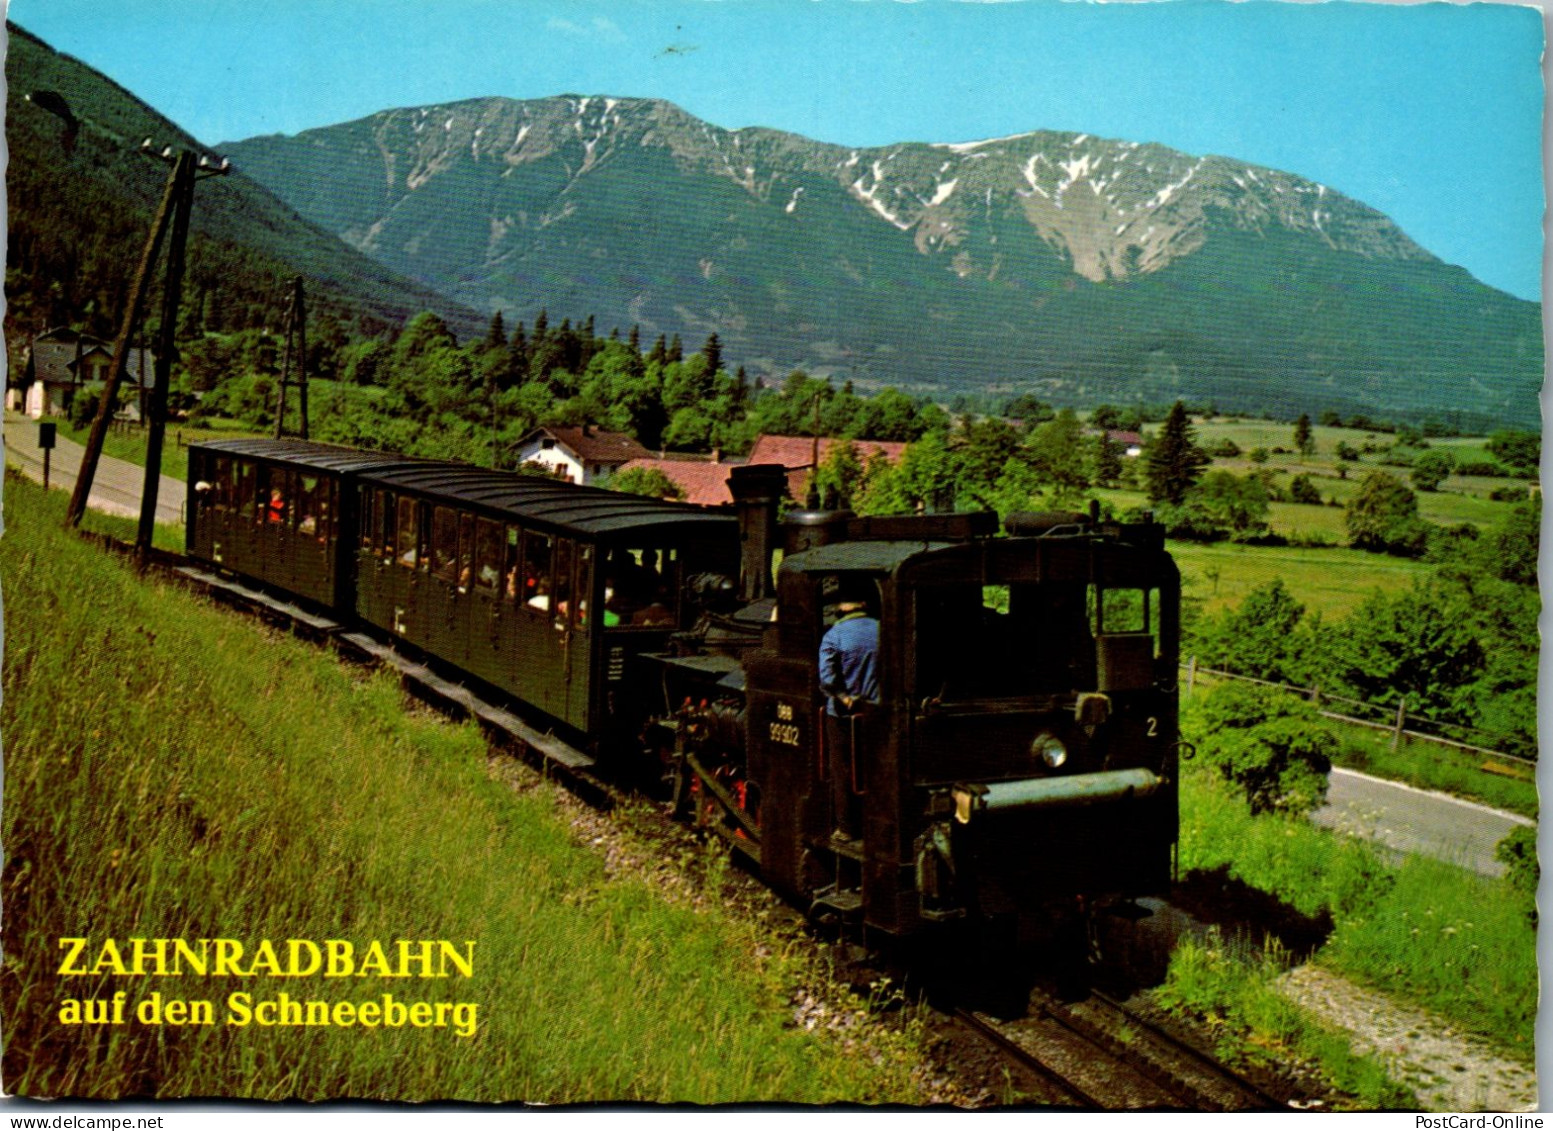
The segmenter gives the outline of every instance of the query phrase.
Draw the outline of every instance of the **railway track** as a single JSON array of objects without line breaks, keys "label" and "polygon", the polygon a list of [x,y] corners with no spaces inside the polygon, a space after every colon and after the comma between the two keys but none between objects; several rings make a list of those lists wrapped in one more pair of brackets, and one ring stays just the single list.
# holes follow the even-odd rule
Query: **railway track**
[{"label": "railway track", "polygon": [[953,1015],[981,1039],[993,1045],[999,1054],[1040,1081],[1044,1103],[1087,1110],[1181,1110],[1211,1112],[1287,1110],[1291,1107],[1215,1058],[1184,1042],[1103,993],[1094,992],[1083,1002],[1065,1004],[1038,990],[1032,994],[1026,1017],[1005,1021],[960,1008]]}]

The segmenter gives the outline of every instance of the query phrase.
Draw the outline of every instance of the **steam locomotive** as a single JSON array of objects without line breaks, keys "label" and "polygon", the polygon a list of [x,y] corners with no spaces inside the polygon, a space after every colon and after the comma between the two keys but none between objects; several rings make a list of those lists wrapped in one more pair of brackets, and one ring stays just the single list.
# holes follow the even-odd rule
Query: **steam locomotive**
[{"label": "steam locomotive", "polygon": [[[552,479],[293,440],[231,440],[190,447],[187,555],[322,609],[501,697],[580,758],[663,783],[675,806],[749,858],[768,883],[812,912],[894,940],[932,937],[958,923],[1041,923],[1168,888],[1177,833],[1179,577],[1157,524],[1101,521],[1096,513],[1011,515],[1002,534],[992,513],[859,517],[845,511],[796,510],[778,518],[787,478],[777,465],[731,468],[732,508],[709,509],[578,486]],[[821,640],[848,601],[878,621],[878,699],[827,723],[819,666]]]}]

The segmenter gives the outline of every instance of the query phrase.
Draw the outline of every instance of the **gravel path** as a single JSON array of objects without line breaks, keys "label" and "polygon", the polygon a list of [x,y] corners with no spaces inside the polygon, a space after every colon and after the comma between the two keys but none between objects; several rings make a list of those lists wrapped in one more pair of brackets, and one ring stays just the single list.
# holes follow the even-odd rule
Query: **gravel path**
[{"label": "gravel path", "polygon": [[1308,965],[1295,968],[1278,981],[1280,992],[1324,1021],[1351,1034],[1354,1052],[1373,1055],[1385,1062],[1393,1078],[1411,1087],[1429,1110],[1453,1112],[1489,1111],[1512,1112],[1537,1110],[1537,1085],[1532,1069],[1499,1056],[1482,1040],[1456,1031],[1449,1024],[1414,1007],[1401,1006],[1381,994],[1360,987],[1332,973]]}]

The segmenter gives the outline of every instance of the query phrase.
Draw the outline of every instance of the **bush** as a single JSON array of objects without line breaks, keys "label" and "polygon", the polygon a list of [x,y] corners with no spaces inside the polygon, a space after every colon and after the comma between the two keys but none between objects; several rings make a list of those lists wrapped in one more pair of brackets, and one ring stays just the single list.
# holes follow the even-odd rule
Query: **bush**
[{"label": "bush", "polygon": [[1374,471],[1365,477],[1358,492],[1346,507],[1345,522],[1351,545],[1357,549],[1414,557],[1424,553],[1428,539],[1428,524],[1418,516],[1417,497],[1398,478],[1383,471]]},{"label": "bush", "polygon": [[1243,450],[1231,439],[1226,437],[1206,449],[1210,455],[1220,458],[1234,458],[1239,456]]},{"label": "bush", "polygon": [[1339,459],[1344,461],[1355,462],[1360,459],[1360,452],[1345,441],[1339,441],[1335,449],[1335,453]]},{"label": "bush", "polygon": [[1325,803],[1332,756],[1338,746],[1337,740],[1310,705],[1279,689],[1230,682],[1215,689],[1204,704],[1200,716],[1203,756],[1223,777],[1242,790],[1253,814],[1269,812],[1303,816]]},{"label": "bush", "polygon": [[1413,462],[1412,481],[1420,491],[1435,492],[1454,469],[1455,460],[1448,452],[1432,450],[1419,455]]},{"label": "bush", "polygon": [[1309,474],[1301,474],[1294,477],[1290,485],[1289,494],[1291,501],[1297,503],[1320,505],[1323,497],[1315,486]]},{"label": "bush", "polygon": [[1540,870],[1537,854],[1537,831],[1535,827],[1518,826],[1496,844],[1494,856],[1496,860],[1506,865],[1505,881],[1516,891],[1529,899],[1535,898],[1540,877]]},{"label": "bush", "polygon": [[1518,487],[1505,487],[1495,488],[1490,491],[1489,498],[1494,501],[1507,502],[1526,502],[1530,496],[1528,488],[1516,486]]},{"label": "bush", "polygon": [[1248,457],[1251,461],[1259,464],[1267,462],[1269,458],[1269,453],[1267,449],[1263,447],[1258,447],[1251,450]]}]

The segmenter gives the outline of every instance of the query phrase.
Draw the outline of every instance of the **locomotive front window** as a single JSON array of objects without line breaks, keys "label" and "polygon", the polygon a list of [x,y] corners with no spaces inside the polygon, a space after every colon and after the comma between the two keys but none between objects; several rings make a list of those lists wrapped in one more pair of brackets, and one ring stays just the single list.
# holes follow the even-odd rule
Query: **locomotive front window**
[{"label": "locomotive front window", "polygon": [[922,586],[915,591],[914,695],[943,702],[1024,697],[1093,689],[1095,676],[1095,645],[1086,611],[1086,585],[1067,583],[988,585],[965,583]]}]

